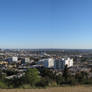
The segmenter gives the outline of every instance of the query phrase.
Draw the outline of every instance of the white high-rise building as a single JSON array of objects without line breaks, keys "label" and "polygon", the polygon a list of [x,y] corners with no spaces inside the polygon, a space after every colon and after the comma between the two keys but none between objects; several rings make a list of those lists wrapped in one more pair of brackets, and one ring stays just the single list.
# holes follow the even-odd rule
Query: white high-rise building
[{"label": "white high-rise building", "polygon": [[61,59],[56,59],[54,64],[54,68],[57,69],[64,69],[65,65],[67,65],[67,67],[72,67],[73,65],[73,59],[67,58],[68,59],[63,58]]},{"label": "white high-rise building", "polygon": [[36,64],[41,65],[47,68],[54,68],[54,61],[56,61],[52,58],[48,58],[50,59],[43,59],[41,60]]},{"label": "white high-rise building", "polygon": [[64,65],[67,65],[69,67],[73,66],[73,59],[67,58],[68,59],[63,59]]}]

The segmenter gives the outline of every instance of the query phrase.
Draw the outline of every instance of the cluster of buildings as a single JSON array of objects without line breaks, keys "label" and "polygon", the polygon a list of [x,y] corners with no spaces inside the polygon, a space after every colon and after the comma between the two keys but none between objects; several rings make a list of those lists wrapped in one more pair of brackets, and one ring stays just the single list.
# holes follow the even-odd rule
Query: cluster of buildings
[{"label": "cluster of buildings", "polygon": [[38,65],[41,65],[47,68],[61,69],[65,69],[64,68],[67,64],[67,67],[72,67],[73,65],[73,59],[69,58],[63,58],[59,59],[49,58],[47,59],[43,59],[37,62]]},{"label": "cluster of buildings", "polygon": [[27,58],[23,58],[19,59],[18,57],[14,56],[13,57],[9,57],[9,58],[5,60],[9,63],[19,63],[23,64],[27,63],[31,63],[31,62],[30,58],[25,57]]},{"label": "cluster of buildings", "polygon": [[[29,67],[30,68],[35,66],[39,67],[37,66],[42,66],[42,67],[55,69],[60,70],[64,69],[64,68],[67,64],[67,67],[72,67],[73,65],[73,59],[69,58],[54,58],[48,57],[50,58],[41,59],[37,61],[36,60],[36,64],[34,60],[29,60],[31,59],[27,57],[21,58],[20,58],[16,56],[11,56],[13,57],[8,57],[4,62],[0,62],[0,64],[6,64],[7,66],[11,66],[15,64],[14,68],[16,65],[16,63],[19,67],[23,67],[21,68],[26,67],[24,68]],[[34,65],[31,64],[34,63]],[[18,68],[17,66],[16,68]]]},{"label": "cluster of buildings", "polygon": [[[83,53],[84,52],[80,52],[75,50],[76,51],[66,50],[53,50],[55,51],[51,50],[47,50],[45,51],[39,50],[41,51],[37,50],[4,50],[3,52],[3,49],[0,53],[0,69],[5,70],[15,70],[19,72],[17,73],[23,74],[26,69],[31,68],[36,68],[43,67],[48,68],[54,71],[55,70],[57,72],[62,72],[62,71],[66,65],[69,69],[69,70],[72,74],[76,74],[76,72],[83,71],[88,72],[89,75],[92,76],[92,73],[89,72],[92,71],[92,54],[91,54],[87,52]],[[13,77],[11,76],[9,77],[7,78],[9,78]],[[22,75],[18,75],[19,77]],[[63,57],[65,58],[62,58]]]}]

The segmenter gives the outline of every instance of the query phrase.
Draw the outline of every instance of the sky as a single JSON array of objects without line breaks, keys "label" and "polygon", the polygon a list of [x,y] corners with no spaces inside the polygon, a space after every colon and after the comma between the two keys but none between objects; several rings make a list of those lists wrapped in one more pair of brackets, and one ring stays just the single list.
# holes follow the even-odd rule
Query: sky
[{"label": "sky", "polygon": [[85,49],[92,49],[92,0],[0,0],[0,48],[58,48]]}]

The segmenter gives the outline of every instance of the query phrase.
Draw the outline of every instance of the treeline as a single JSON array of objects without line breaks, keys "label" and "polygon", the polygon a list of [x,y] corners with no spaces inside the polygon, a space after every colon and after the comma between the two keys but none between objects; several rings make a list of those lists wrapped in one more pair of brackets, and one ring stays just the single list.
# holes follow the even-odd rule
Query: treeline
[{"label": "treeline", "polygon": [[82,85],[87,84],[92,84],[92,78],[90,78],[88,77],[88,73],[84,72],[79,72],[74,75],[71,75],[71,74],[68,69],[66,65],[65,68],[62,74],[60,73],[58,73],[52,70],[44,68],[36,69],[28,69],[25,73],[25,75],[19,78],[17,77],[15,77],[11,79],[6,79],[7,73],[8,75],[12,74],[16,74],[16,71],[15,73],[13,72],[7,71],[5,75],[5,73],[2,73],[2,71],[0,71],[0,88],[33,88],[48,87],[60,86],[65,85],[79,85],[84,84]]}]

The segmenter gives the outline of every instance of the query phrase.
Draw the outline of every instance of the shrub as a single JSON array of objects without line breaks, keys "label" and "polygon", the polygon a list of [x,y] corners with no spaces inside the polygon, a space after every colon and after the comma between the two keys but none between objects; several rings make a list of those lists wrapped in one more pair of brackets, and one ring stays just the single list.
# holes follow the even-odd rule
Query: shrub
[{"label": "shrub", "polygon": [[0,81],[0,88],[7,88],[7,85],[2,81]]}]

